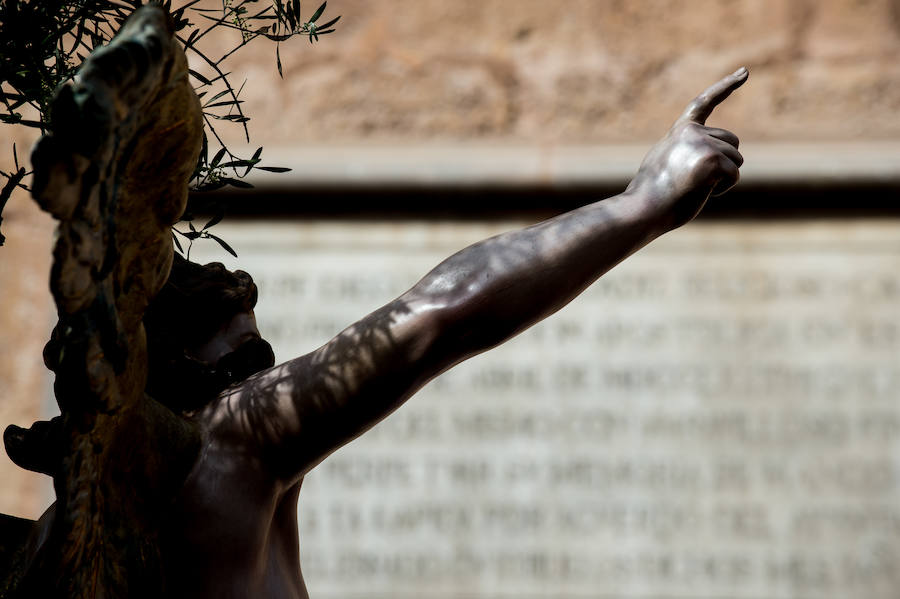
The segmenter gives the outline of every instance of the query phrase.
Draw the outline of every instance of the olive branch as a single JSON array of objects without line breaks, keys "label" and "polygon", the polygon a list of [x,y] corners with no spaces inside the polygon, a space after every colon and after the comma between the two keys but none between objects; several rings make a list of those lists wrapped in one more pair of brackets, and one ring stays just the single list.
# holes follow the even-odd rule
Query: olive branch
[{"label": "olive branch", "polygon": [[[332,31],[340,16],[320,24],[328,2],[323,2],[307,20],[301,19],[301,0],[221,0],[221,8],[198,8],[199,0],[190,0],[173,9],[171,0],[151,3],[164,7],[172,17],[177,37],[186,51],[195,55],[211,69],[212,76],[189,70],[202,103],[204,130],[201,153],[190,180],[190,190],[196,192],[211,191],[225,187],[248,188],[253,185],[243,180],[252,171],[287,172],[289,168],[260,165],[262,148],[258,148],[250,158],[243,158],[231,151],[216,129],[217,125],[239,125],[249,143],[248,115],[244,112],[240,95],[243,84],[235,88],[221,63],[258,37],[275,42],[275,61],[279,76],[284,77],[279,44],[295,36],[307,36],[311,44]],[[37,128],[44,134],[49,128],[51,102],[58,87],[73,78],[88,53],[110,41],[127,17],[144,4],[144,0],[66,0],[55,2],[43,0],[1,0],[0,5],[0,124]],[[193,208],[190,202],[182,218],[189,223],[189,230],[183,232],[173,226],[173,236],[180,252],[179,234],[188,240],[188,256],[194,239],[211,239],[236,256],[232,248],[208,230],[221,220],[223,212],[217,207],[215,216],[199,231],[193,224]],[[20,165],[16,147],[14,143],[12,148],[14,171],[0,173],[5,182],[0,190],[0,224],[3,209],[16,188],[32,191],[24,180],[33,173]],[[241,36],[236,44],[215,57],[210,56],[197,46],[204,37],[220,28],[234,29]],[[212,136],[220,147],[211,158],[208,135]],[[37,118],[27,118],[27,113],[36,114]],[[0,246],[5,239],[0,232]]]}]

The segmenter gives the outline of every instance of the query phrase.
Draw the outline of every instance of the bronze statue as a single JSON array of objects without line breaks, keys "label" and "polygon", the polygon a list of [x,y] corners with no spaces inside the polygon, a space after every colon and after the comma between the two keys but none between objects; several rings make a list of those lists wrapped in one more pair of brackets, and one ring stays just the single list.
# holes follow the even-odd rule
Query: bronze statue
[{"label": "bronze statue", "polygon": [[[28,575],[8,588],[43,589],[41,577],[53,571],[67,596],[93,596],[84,585],[99,584],[106,596],[261,597],[307,597],[299,562],[297,503],[304,476],[327,456],[386,417],[428,381],[467,358],[494,347],[563,307],[606,271],[649,242],[695,217],[710,196],[724,193],[737,182],[742,159],[734,133],[704,126],[713,109],[748,79],[744,67],[701,92],[648,154],[625,192],[529,227],[484,240],[449,257],[403,295],[344,330],[322,348],[274,367],[272,351],[261,338],[252,313],[257,291],[248,274],[176,260],[169,278],[142,318],[146,300],[155,295],[169,270],[173,247],[165,232],[183,207],[182,188],[150,200],[138,185],[154,163],[137,145],[123,153],[140,130],[142,116],[114,100],[101,115],[100,123],[132,122],[132,130],[105,136],[90,153],[66,154],[58,142],[41,142],[34,162],[52,175],[37,195],[83,245],[57,248],[54,293],[60,309],[60,324],[47,350],[49,365],[55,369],[63,419],[28,430],[10,429],[6,446],[22,465],[54,475],[59,502],[28,533],[30,539],[16,558]],[[150,70],[149,94],[182,145],[158,167],[176,169],[197,152],[194,101],[159,98],[183,87],[178,79],[183,57],[171,50],[159,11],[146,9],[128,25],[150,39],[139,52],[162,54],[164,67]],[[87,182],[122,181],[133,184],[107,212],[84,214]],[[87,72],[74,92],[88,98],[117,98],[125,92]],[[121,507],[117,493],[102,494],[109,487],[142,484],[148,495],[138,506]],[[103,536],[87,538],[78,518],[103,518]],[[137,211],[154,211],[153,227],[136,240]],[[148,68],[139,60],[106,61],[121,73]],[[76,574],[85,563],[101,572],[99,583]],[[175,464],[161,481],[146,482],[162,472],[161,459]],[[105,165],[107,178],[84,175],[97,164]],[[85,476],[105,483],[86,490]],[[123,53],[138,51],[126,41],[117,46]],[[109,547],[127,554],[118,565]],[[185,183],[184,168],[168,180]],[[99,206],[114,198],[100,189]],[[139,522],[134,531],[122,530],[132,518]],[[48,455],[33,446],[55,446]],[[138,573],[120,572],[132,563]],[[132,532],[147,540],[128,541]]]}]

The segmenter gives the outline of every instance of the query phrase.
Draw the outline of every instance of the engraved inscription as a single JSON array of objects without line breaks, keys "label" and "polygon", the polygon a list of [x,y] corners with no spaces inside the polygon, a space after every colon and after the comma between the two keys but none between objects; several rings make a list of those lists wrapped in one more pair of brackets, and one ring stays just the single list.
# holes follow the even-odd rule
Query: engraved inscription
[{"label": "engraved inscription", "polygon": [[[319,597],[614,597],[626,599],[896,598],[900,593],[900,335],[900,236],[897,222],[840,224],[695,224],[659,240],[615,269],[564,310],[504,346],[470,360],[436,380],[379,426],[327,459],[307,477],[300,500],[301,553],[310,593]],[[467,224],[320,224],[233,224],[223,233],[242,253],[241,266],[254,274],[260,287],[259,325],[283,360],[312,350],[355,319],[404,291],[439,260],[470,242],[510,226]]]}]

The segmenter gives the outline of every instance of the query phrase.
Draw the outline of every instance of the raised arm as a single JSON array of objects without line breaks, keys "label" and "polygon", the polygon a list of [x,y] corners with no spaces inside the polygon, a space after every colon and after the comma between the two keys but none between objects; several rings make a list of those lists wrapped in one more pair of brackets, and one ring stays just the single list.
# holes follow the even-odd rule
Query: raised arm
[{"label": "raised arm", "polygon": [[217,409],[224,427],[267,452],[266,462],[286,478],[300,476],[335,449],[354,438],[394,410],[430,379],[465,359],[505,341],[561,308],[610,268],[658,236],[693,219],[711,194],[722,193],[737,183],[741,161],[735,134],[703,125],[713,109],[748,78],[744,68],[709,87],[690,104],[665,137],[650,150],[633,181],[623,194],[579,208],[528,228],[505,233],[467,247],[441,263],[406,293],[354,324],[314,352],[253,377],[225,397]]}]

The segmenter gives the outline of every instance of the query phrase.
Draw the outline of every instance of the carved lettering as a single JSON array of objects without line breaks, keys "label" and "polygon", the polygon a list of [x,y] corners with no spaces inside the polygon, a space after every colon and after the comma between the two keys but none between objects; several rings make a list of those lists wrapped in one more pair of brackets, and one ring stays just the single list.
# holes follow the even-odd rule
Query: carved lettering
[{"label": "carved lettering", "polygon": [[[628,599],[739,598],[893,599],[900,595],[900,404],[900,249],[895,226],[867,223],[864,232],[846,224],[768,228],[763,225],[695,225],[663,238],[621,265],[561,312],[503,347],[476,357],[440,377],[380,425],[318,466],[305,481],[300,502],[301,547],[310,591],[318,597],[388,597],[607,596]],[[315,246],[290,257],[251,225],[234,225],[223,233],[246,257],[240,265],[259,279],[259,325],[282,359],[308,352],[362,315],[404,291],[443,257],[489,232],[484,225],[456,225],[458,240],[427,242],[427,225],[409,225],[411,233],[374,234],[371,249],[363,241],[367,230],[383,233],[380,225],[359,225],[349,250],[341,244],[343,224],[334,226],[336,244]]]}]

